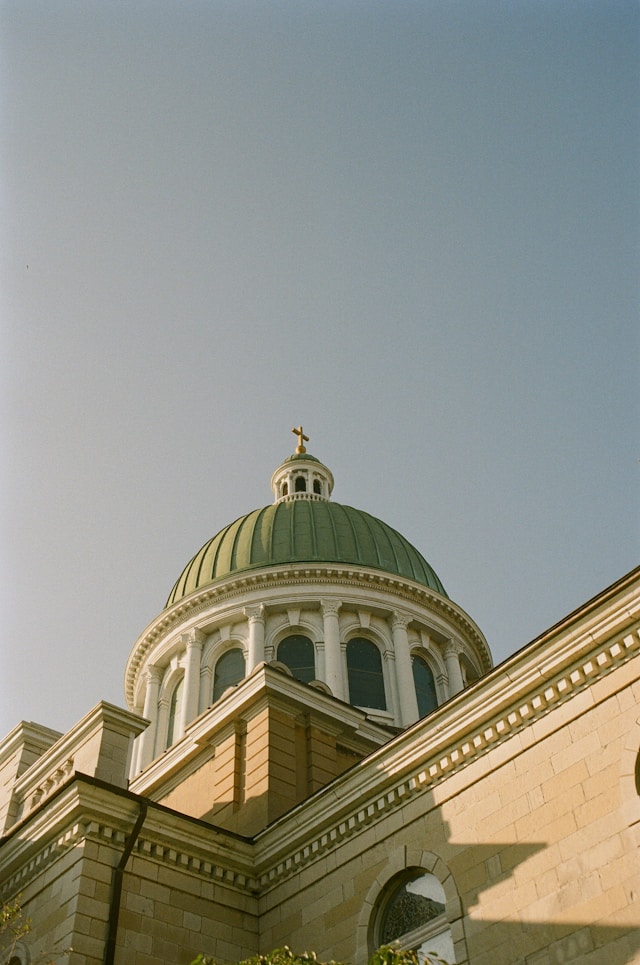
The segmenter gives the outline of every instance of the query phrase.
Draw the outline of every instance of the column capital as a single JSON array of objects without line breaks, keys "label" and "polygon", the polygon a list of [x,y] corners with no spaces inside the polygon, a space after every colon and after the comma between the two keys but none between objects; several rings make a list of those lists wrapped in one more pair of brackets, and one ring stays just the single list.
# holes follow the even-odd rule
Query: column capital
[{"label": "column capital", "polygon": [[391,626],[392,630],[401,629],[406,630],[411,620],[410,616],[400,611],[394,610],[391,616]]},{"label": "column capital", "polygon": [[244,607],[243,612],[249,623],[261,622],[264,623],[265,617],[265,608],[263,604],[258,604]]},{"label": "column capital", "polygon": [[147,683],[150,684],[154,682],[160,683],[163,675],[163,669],[155,665],[150,665],[145,668],[144,677]]},{"label": "column capital", "polygon": [[192,628],[191,630],[185,631],[181,634],[181,641],[187,650],[194,648],[200,649],[203,647],[206,636],[202,630],[198,628]]},{"label": "column capital", "polygon": [[321,599],[320,603],[322,610],[323,616],[337,616],[341,608],[341,602],[332,600]]},{"label": "column capital", "polygon": [[464,651],[462,644],[457,641],[453,640],[449,640],[445,645],[443,651],[445,657],[454,655],[453,656],[459,657]]}]

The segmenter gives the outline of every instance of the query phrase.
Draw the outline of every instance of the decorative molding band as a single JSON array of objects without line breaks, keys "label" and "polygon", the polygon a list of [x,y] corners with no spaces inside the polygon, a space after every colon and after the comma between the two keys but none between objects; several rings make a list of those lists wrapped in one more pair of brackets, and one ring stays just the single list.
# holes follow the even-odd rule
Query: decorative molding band
[{"label": "decorative molding band", "polygon": [[[38,786],[34,790],[30,795],[30,800],[21,802],[22,805],[26,805],[26,812],[31,810],[41,803],[66,782],[73,772],[74,768],[74,758],[70,756],[61,766],[57,768]],[[22,817],[22,806],[16,817],[16,821]]]},{"label": "decorative molding band", "polygon": [[[86,837],[84,825],[80,822],[75,821],[39,850],[12,875],[3,882],[1,894],[4,900],[24,889],[32,880],[66,852],[77,846]],[[118,832],[123,843],[125,839],[124,833]]]},{"label": "decorative molding band", "polygon": [[140,666],[157,640],[177,627],[187,619],[209,610],[212,605],[230,602],[250,590],[268,586],[275,589],[297,586],[326,586],[339,583],[341,587],[380,588],[402,600],[425,606],[449,620],[474,642],[484,658],[483,670],[488,670],[493,666],[489,649],[479,629],[461,608],[448,598],[425,586],[382,571],[332,565],[324,568],[313,566],[296,566],[292,563],[291,568],[273,567],[267,570],[230,577],[194,591],[192,595],[175,604],[156,619],[138,641],[130,657],[125,676],[126,697],[129,706],[133,706],[135,683]]},{"label": "decorative molding band", "polygon": [[209,849],[207,858],[183,850],[179,850],[172,846],[143,836],[137,842],[135,852],[140,856],[163,864],[172,866],[191,875],[216,882],[254,896],[258,894],[258,883],[256,878],[227,864],[217,863],[211,860],[211,849]]},{"label": "decorative molding band", "polygon": [[[638,655],[640,648],[640,628],[636,625],[633,630],[609,640],[555,674],[515,698],[501,713],[481,719],[472,730],[467,715],[461,715],[459,698],[415,725],[314,796],[256,836],[254,841],[229,836],[212,826],[190,820],[160,808],[151,810],[134,851],[141,857],[256,897],[264,894],[352,836],[363,832],[376,820],[402,806],[409,798],[429,791],[497,747]],[[14,842],[14,861],[27,847],[29,854],[20,861],[20,867],[4,881],[2,892],[5,898],[18,892],[56,860],[89,839],[122,851],[131,819],[136,798],[118,798],[107,786],[97,787],[80,777],[72,778],[59,805],[51,803],[52,812],[36,810],[34,840],[47,838],[35,853],[22,837],[7,838],[5,848]],[[73,811],[62,831],[54,825],[63,821],[68,810]],[[386,773],[380,771],[379,755],[385,755]],[[469,693],[458,696],[464,700],[473,696]]]},{"label": "decorative molding band", "polygon": [[[155,834],[148,836],[143,832],[137,842],[133,853],[145,859],[173,867],[190,875],[199,877],[254,896],[258,890],[257,880],[245,870],[234,869],[233,864],[212,860],[212,846],[203,843],[199,854],[195,853],[197,849],[188,850],[172,841],[169,833],[164,833],[160,823],[156,820]],[[50,865],[72,849],[90,840],[122,852],[128,835],[122,829],[90,819],[75,820],[38,851],[13,874],[3,882],[1,895],[7,898],[21,891]],[[158,840],[162,835],[164,842]]]},{"label": "decorative molding band", "polygon": [[[401,780],[380,790],[380,774],[374,761],[368,789],[366,775],[360,772],[358,786],[352,796],[345,787],[340,820],[296,848],[294,837],[306,837],[310,827],[326,821],[339,796],[334,781],[326,811],[320,803],[320,813],[308,814],[307,823],[296,826],[284,818],[258,836],[258,843],[263,845],[258,878],[261,892],[269,890],[350,837],[364,830],[383,813],[388,813],[403,805],[410,797],[430,790],[474,761],[479,759],[542,717],[637,655],[640,650],[640,628],[600,647],[587,658],[542,684],[500,715],[484,721],[475,733],[469,733],[452,744],[444,733],[427,729],[429,754],[424,755],[425,743],[410,755],[422,757]],[[397,739],[402,747],[406,735],[415,734],[420,722]],[[277,838],[273,851],[269,845],[269,836]],[[410,761],[398,759],[398,767],[410,765]],[[279,861],[276,852],[287,853]],[[389,759],[389,746],[384,749]],[[377,760],[379,751],[371,756]],[[322,791],[317,800],[322,801]]]}]

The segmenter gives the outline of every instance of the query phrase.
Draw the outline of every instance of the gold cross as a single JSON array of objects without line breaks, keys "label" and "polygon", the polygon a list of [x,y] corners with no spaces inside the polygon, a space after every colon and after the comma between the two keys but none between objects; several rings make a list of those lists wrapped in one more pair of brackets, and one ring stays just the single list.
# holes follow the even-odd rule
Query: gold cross
[{"label": "gold cross", "polygon": [[303,454],[307,451],[304,445],[304,442],[309,441],[309,437],[304,434],[302,426],[292,429],[291,431],[298,436],[298,444],[296,450],[296,454]]}]

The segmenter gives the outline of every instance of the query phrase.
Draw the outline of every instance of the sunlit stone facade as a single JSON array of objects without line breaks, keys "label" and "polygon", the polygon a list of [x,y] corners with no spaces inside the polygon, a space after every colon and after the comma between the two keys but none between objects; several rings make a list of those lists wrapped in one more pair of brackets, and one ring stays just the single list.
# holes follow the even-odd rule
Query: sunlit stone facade
[{"label": "sunlit stone facade", "polygon": [[20,895],[34,928],[14,949],[15,965],[33,962],[40,952],[73,947],[59,959],[72,965],[187,965],[201,950],[225,964],[283,944],[361,965],[382,940],[439,954],[456,965],[538,965],[576,960],[593,965],[640,962],[639,751],[640,570],[633,572],[494,669],[486,641],[472,619],[449,598],[432,567],[404,537],[367,513],[334,502],[332,472],[305,450],[301,428],[298,449],[272,474],[273,503],[238,519],[210,539],[183,569],[163,610],[134,645],[125,673],[127,710],[101,703],[64,736],[36,724],[19,724],[0,746],[0,861],[3,898]]}]

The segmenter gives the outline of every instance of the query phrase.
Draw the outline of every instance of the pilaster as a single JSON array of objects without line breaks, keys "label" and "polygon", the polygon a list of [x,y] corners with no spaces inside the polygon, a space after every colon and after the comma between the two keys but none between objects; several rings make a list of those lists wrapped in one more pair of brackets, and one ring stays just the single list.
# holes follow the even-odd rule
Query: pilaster
[{"label": "pilaster", "polygon": [[198,714],[200,682],[200,670],[202,650],[205,638],[205,634],[200,629],[193,629],[182,634],[181,638],[186,651],[184,695],[180,725],[180,732],[184,733],[186,727]]},{"label": "pilaster", "polygon": [[248,653],[246,673],[249,674],[265,659],[265,609],[263,604],[252,606],[244,607],[244,614],[247,618],[249,627]]},{"label": "pilaster", "polygon": [[140,747],[137,765],[137,770],[142,770],[153,760],[154,756],[159,714],[158,699],[162,673],[161,669],[155,666],[149,666],[145,672],[146,685],[143,717],[151,722],[140,738]]},{"label": "pilaster", "polygon": [[393,644],[395,655],[395,668],[399,698],[399,703],[396,715],[402,727],[406,727],[418,720],[419,714],[411,661],[411,657],[407,629],[409,618],[404,614],[394,610],[391,620],[391,625]]},{"label": "pilaster", "polygon": [[345,700],[344,676],[342,670],[342,662],[339,626],[339,617],[340,603],[336,601],[323,599],[321,602],[324,630],[325,680],[333,695],[339,699]]},{"label": "pilaster", "polygon": [[462,646],[457,642],[452,640],[447,643],[444,648],[444,658],[448,676],[449,696],[451,697],[464,690],[464,683],[461,670],[459,656],[462,651]]}]

